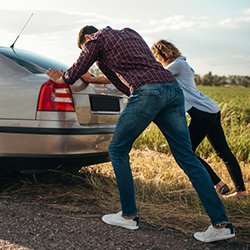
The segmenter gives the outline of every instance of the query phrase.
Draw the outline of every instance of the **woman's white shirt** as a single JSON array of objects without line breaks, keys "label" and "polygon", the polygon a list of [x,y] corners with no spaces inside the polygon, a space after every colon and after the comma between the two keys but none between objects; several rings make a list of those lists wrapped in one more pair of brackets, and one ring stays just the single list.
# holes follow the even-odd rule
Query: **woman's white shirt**
[{"label": "woman's white shirt", "polygon": [[186,57],[183,56],[179,57],[166,67],[164,68],[172,72],[182,88],[184,93],[185,103],[185,110],[187,111],[191,109],[193,107],[197,108],[198,110],[210,113],[216,113],[220,111],[219,107],[215,101],[199,91],[196,86],[194,78],[194,71],[189,65],[186,61]]}]

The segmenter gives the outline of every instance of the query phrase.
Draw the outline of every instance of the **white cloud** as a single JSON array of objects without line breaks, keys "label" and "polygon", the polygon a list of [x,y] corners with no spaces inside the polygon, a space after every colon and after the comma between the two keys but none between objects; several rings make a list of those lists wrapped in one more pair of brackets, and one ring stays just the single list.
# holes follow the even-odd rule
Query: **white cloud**
[{"label": "white cloud", "polygon": [[205,16],[199,17],[190,17],[182,15],[175,15],[173,16],[162,19],[151,19],[147,25],[147,26],[151,27],[149,28],[144,30],[145,33],[157,32],[161,32],[165,30],[178,30],[185,29],[206,28],[210,28],[211,24],[207,21],[209,18]]},{"label": "white cloud", "polygon": [[250,22],[250,16],[248,17],[233,18],[229,18],[224,20],[220,22],[219,26],[223,27],[234,28],[238,28],[242,25],[245,24],[249,24]]},{"label": "white cloud", "polygon": [[242,12],[246,15],[250,15],[250,8],[246,9]]},{"label": "white cloud", "polygon": [[250,55],[242,55],[238,54],[233,56],[235,57],[235,58],[247,61],[250,61]]},{"label": "white cloud", "polygon": [[[249,72],[249,56],[242,56],[250,54],[250,49],[248,45],[250,37],[250,8],[245,8],[241,15],[227,15],[227,12],[223,12],[223,15],[217,15],[212,12],[200,10],[194,14],[187,11],[178,12],[178,7],[174,11],[169,9],[168,12],[164,10],[160,10],[163,14],[159,16],[157,12],[159,8],[149,9],[144,13],[140,6],[136,9],[131,10],[127,1],[122,5],[117,1],[112,11],[108,12],[109,6],[107,3],[112,1],[108,0],[105,4],[89,3],[93,8],[86,8],[85,4],[76,5],[72,8],[72,2],[65,1],[58,7],[58,1],[48,0],[53,2],[47,10],[47,4],[37,4],[41,0],[34,1],[30,1],[31,5],[27,5],[28,0],[23,0],[16,9],[9,8],[4,10],[2,5],[0,11],[0,46],[10,46],[18,35],[31,13],[34,13],[34,15],[18,40],[16,47],[33,51],[59,60],[69,64],[75,60],[79,54],[79,50],[76,44],[77,35],[80,29],[83,25],[92,24],[98,28],[102,28],[108,25],[118,29],[128,26],[138,31],[149,45],[149,46],[159,39],[164,38],[169,40],[175,44],[190,59],[191,66],[195,68],[198,74],[206,73],[211,70],[217,74],[229,74],[225,72]],[[235,61],[241,63],[240,67],[237,66]],[[118,15],[115,9],[120,11]],[[131,15],[137,11],[136,15]],[[175,12],[175,16],[170,14]],[[186,16],[188,12],[191,16]],[[123,9],[126,4],[127,8]]]},{"label": "white cloud", "polygon": [[[0,10],[0,20],[5,20],[5,22],[0,22],[0,29],[15,33],[19,32],[33,12],[34,14],[27,27],[25,30],[25,34],[38,34],[38,35],[50,33],[51,34],[64,32],[71,30],[79,30],[83,26],[89,24],[95,25],[99,28],[102,28],[108,25],[113,25],[119,28],[123,27],[125,25],[129,25],[139,23],[139,21],[135,19],[121,18],[114,18],[107,16],[100,15],[93,13],[75,13],[64,11],[44,11],[46,10],[39,11],[27,10],[23,11],[11,10]],[[19,17],[13,19],[12,16]]]},{"label": "white cloud", "polygon": [[222,20],[219,24],[219,26],[223,27],[234,28],[238,28],[242,25],[246,24],[249,25],[250,21],[250,8],[248,9],[246,9],[242,12],[247,16],[243,17],[233,18],[229,18]]},{"label": "white cloud", "polygon": [[[96,23],[107,22],[113,24],[128,24],[138,22],[140,21],[135,19],[121,18],[114,18],[107,16],[97,14],[93,12],[89,12],[91,13],[81,13],[73,14],[75,17],[77,14],[77,19],[78,19],[77,23],[87,22],[89,24]],[[66,13],[69,14],[71,13]]]}]

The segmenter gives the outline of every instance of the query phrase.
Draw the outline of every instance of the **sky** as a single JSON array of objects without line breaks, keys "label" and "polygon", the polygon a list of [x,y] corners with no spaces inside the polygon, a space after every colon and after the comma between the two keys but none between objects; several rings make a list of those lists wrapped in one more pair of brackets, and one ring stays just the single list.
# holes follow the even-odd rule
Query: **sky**
[{"label": "sky", "polygon": [[80,52],[76,41],[79,30],[86,25],[93,25],[99,29],[109,26],[116,29],[127,27],[134,29],[141,35],[150,47],[160,39],[165,39],[171,42],[187,57],[187,61],[197,74],[203,75],[211,71],[213,75],[246,75],[250,76],[250,0],[212,0],[206,1],[200,0],[105,0],[86,1],[82,0],[14,0],[10,1],[0,0],[0,46],[10,46],[14,41],[32,14],[32,17],[15,44],[15,48],[27,50],[52,58],[65,63],[70,66],[77,60]]}]

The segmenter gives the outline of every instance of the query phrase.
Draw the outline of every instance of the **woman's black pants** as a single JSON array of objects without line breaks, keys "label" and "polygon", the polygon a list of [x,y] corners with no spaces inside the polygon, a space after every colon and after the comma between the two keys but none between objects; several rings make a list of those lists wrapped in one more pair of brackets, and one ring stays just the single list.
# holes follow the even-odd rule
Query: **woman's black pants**
[{"label": "woman's black pants", "polygon": [[[221,117],[220,112],[213,114],[201,111],[193,107],[188,112],[191,117],[191,121],[189,125],[189,130],[192,146],[193,151],[195,152],[198,145],[202,142],[205,137],[209,140],[217,155],[223,160],[234,183],[236,191],[245,191],[244,180],[243,182],[242,173],[240,167],[235,157],[232,153],[227,143],[221,123]],[[220,179],[209,165],[204,160],[197,156],[200,160],[207,170],[212,180],[214,185],[218,184],[220,181]]]}]

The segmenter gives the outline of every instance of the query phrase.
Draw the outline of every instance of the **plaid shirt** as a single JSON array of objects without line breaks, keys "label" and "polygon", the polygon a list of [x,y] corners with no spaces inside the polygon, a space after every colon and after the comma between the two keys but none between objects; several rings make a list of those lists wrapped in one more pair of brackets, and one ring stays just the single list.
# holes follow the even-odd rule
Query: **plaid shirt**
[{"label": "plaid shirt", "polygon": [[115,30],[109,27],[107,27],[93,34],[85,44],[77,61],[62,76],[64,81],[68,84],[72,84],[84,74],[85,74],[93,63],[97,61],[97,63],[100,69],[106,76],[120,91],[129,96],[132,91],[145,84],[172,82],[176,82],[176,80],[172,74],[172,73],[164,69],[160,63],[158,63],[143,39],[138,33],[131,29],[127,28],[120,30]]}]

